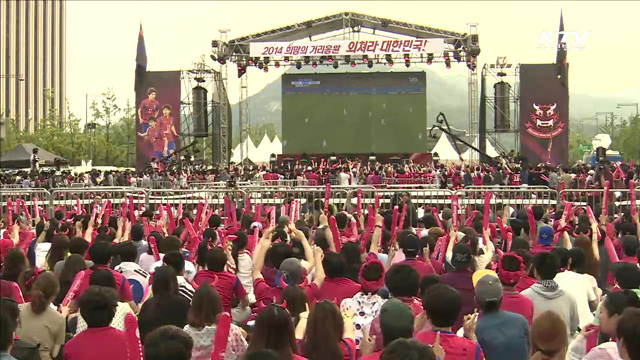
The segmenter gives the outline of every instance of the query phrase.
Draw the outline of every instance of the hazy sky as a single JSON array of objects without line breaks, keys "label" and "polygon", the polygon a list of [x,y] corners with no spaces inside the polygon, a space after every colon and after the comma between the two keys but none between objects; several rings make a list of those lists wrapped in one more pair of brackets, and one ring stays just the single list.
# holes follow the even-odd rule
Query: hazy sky
[{"label": "hazy sky", "polygon": [[[482,52],[479,58],[480,65],[494,62],[497,56],[506,55],[510,63],[549,63],[555,61],[555,52],[538,48],[537,44],[542,31],[558,31],[560,9],[564,12],[565,31],[590,32],[584,42],[586,50],[569,52],[571,92],[621,95],[636,102],[640,101],[640,76],[637,16],[640,12],[640,2],[626,1],[571,1],[559,2],[481,1],[455,2],[403,1],[209,1],[67,1],[67,90],[72,112],[84,119],[85,93],[99,93],[111,86],[122,102],[134,98],[133,85],[138,27],[141,21],[144,29],[149,71],[187,69],[205,53],[209,65],[210,41],[218,38],[218,29],[231,29],[230,38],[237,37],[343,11],[352,11],[464,33],[468,31],[467,23],[477,23]],[[254,94],[283,73],[272,68],[268,75],[257,69],[249,70],[249,91]],[[431,67],[443,75],[466,76],[466,67],[463,63],[447,71],[441,63]],[[229,90],[231,103],[237,102],[238,84],[235,68],[230,67]],[[616,111],[624,115],[632,113],[631,108],[620,109],[599,109],[599,111]]]}]

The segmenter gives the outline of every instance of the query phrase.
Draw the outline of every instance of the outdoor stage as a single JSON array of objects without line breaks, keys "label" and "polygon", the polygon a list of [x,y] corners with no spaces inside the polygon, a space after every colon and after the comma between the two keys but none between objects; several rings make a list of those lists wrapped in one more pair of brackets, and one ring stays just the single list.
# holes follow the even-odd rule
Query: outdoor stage
[{"label": "outdoor stage", "polygon": [[[288,154],[282,154],[277,156],[277,165],[281,166],[286,163],[292,163],[294,164],[305,159],[317,165],[324,159],[325,163],[329,163],[331,157],[335,157],[337,161],[341,160],[345,163],[345,159],[357,159],[364,163],[368,163],[371,154]],[[376,161],[382,163],[401,163],[405,160],[409,160],[419,164],[430,164],[433,158],[431,153],[388,153],[386,154],[375,154]]]}]

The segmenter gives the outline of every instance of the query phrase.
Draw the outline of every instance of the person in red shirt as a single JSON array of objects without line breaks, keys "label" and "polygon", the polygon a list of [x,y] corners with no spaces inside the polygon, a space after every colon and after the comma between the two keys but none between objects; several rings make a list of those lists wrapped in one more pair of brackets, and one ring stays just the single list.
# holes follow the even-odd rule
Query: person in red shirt
[{"label": "person in red shirt", "polygon": [[[237,317],[246,309],[249,303],[246,291],[239,278],[234,274],[224,271],[228,261],[227,256],[221,248],[215,247],[206,253],[206,261],[207,269],[199,271],[194,278],[194,282],[197,284],[209,283],[216,288],[222,301],[223,310],[233,315],[237,313]],[[231,306],[234,298],[240,302],[238,311],[232,312]]]},{"label": "person in red shirt", "polygon": [[516,290],[515,286],[525,275],[526,269],[523,258],[514,253],[507,253],[502,256],[499,263],[498,272],[498,276],[503,288],[503,296],[500,309],[522,315],[531,326],[533,319],[533,312],[534,314],[533,302],[527,297],[521,294]]},{"label": "person in red shirt", "polygon": [[174,118],[171,114],[172,109],[171,105],[165,104],[162,108],[163,115],[157,118],[157,120],[166,138],[167,142],[168,155],[171,155],[174,151],[176,147],[175,143],[174,138],[179,136],[175,128]]},{"label": "person in red shirt", "polygon": [[[88,250],[88,255],[95,265],[89,269],[85,270],[85,274],[82,282],[73,299],[75,303],[79,299],[80,299],[84,292],[89,286],[89,279],[93,271],[102,269],[109,270],[113,275],[116,281],[117,289],[120,296],[120,301],[127,302],[134,311],[137,311],[137,306],[133,300],[133,298],[130,284],[123,274],[112,269],[109,266],[111,262],[113,251],[113,247],[111,243],[104,241],[95,241]],[[72,302],[72,307],[76,308],[73,304]]]},{"label": "person in red shirt", "polygon": [[144,348],[144,360],[190,359],[194,345],[193,340],[189,334],[176,326],[170,325],[166,325],[156,329],[147,336]]},{"label": "person in red shirt", "polygon": [[356,358],[356,345],[354,339],[353,310],[349,309],[342,315],[336,305],[329,301],[321,301],[314,305],[310,313],[300,315],[301,319],[296,328],[296,336],[304,334],[298,347],[301,353],[311,360],[334,359],[342,358],[345,360],[351,360]]},{"label": "person in red shirt", "polygon": [[453,326],[457,319],[459,314],[462,309],[462,297],[458,291],[451,287],[445,284],[435,284],[427,289],[423,298],[423,304],[427,317],[433,326],[433,330],[426,330],[415,335],[414,338],[425,345],[433,345],[436,341],[438,333],[440,334],[440,344],[445,352],[447,360],[480,360],[484,359],[484,355],[480,346],[476,341],[475,332],[477,313],[465,317],[464,332],[464,337],[458,337],[452,330]]},{"label": "person in red shirt", "polygon": [[325,300],[334,301],[338,306],[345,298],[351,298],[361,290],[361,285],[345,277],[346,264],[341,254],[330,252],[326,254],[322,260],[322,265],[326,275],[325,280],[319,288],[315,296],[318,301]]},{"label": "person in red shirt", "polygon": [[138,136],[144,137],[150,141],[153,147],[154,157],[158,159],[168,155],[168,143],[167,138],[164,133],[161,127],[157,125],[157,121],[155,117],[150,117],[148,121],[149,126],[146,132],[142,133],[138,133]]},{"label": "person in red shirt", "polygon": [[432,261],[421,261],[417,259],[420,249],[420,241],[417,236],[410,231],[402,231],[398,236],[398,243],[405,256],[405,260],[399,263],[408,265],[414,268],[418,273],[420,278],[437,273],[431,262]]},{"label": "person in red shirt", "polygon": [[148,92],[148,98],[143,100],[138,110],[138,118],[141,125],[141,132],[146,133],[149,126],[149,121],[150,117],[157,117],[160,107],[160,105],[156,98],[157,93],[155,88],[149,88],[147,94]]},{"label": "person in red shirt", "polygon": [[[464,243],[459,243],[453,247],[451,263],[456,270],[446,273],[440,277],[441,281],[459,291],[462,298],[462,307],[459,313],[458,318],[455,322],[453,327],[455,332],[462,327],[465,314],[466,315],[472,314],[476,306],[474,290],[472,279],[473,271],[475,268],[474,260],[469,245]],[[450,243],[454,242],[453,238]]]},{"label": "person in red shirt", "polygon": [[525,274],[518,282],[515,287],[515,290],[521,293],[523,291],[527,289],[536,283],[537,283],[537,279],[531,276],[532,272],[532,256],[530,251],[526,249],[518,249],[513,252],[523,259],[525,267]]},{"label": "person in red shirt", "polygon": [[115,315],[118,299],[118,295],[113,289],[96,286],[91,286],[84,292],[79,301],[80,307],[80,314],[87,324],[88,329],[75,336],[64,345],[64,360],[79,360],[90,359],[97,360],[128,359],[128,353],[126,344],[127,340],[125,333],[110,326],[110,324]]}]

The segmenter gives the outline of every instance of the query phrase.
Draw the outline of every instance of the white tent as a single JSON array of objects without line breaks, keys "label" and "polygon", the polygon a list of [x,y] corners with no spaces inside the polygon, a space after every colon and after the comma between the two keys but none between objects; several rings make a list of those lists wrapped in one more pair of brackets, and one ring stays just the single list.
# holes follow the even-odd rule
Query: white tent
[{"label": "white tent", "polygon": [[[486,139],[486,153],[492,158],[499,156],[499,155],[489,140],[490,139]],[[462,154],[462,156],[465,161],[473,159],[477,159],[478,158],[478,154],[473,150],[469,148],[469,149]],[[478,137],[474,140],[473,145],[474,147],[479,148],[479,139]]]},{"label": "white tent", "polygon": [[448,138],[446,134],[443,132],[435,146],[431,152],[436,153],[437,152],[441,161],[446,161],[459,160],[459,155],[454,148]]},{"label": "white tent", "polygon": [[[276,135],[273,142],[269,140],[269,137],[265,134],[257,148],[249,137],[241,144],[239,144],[233,149],[231,161],[239,163],[247,157],[254,163],[268,163],[272,153],[278,155],[282,153],[282,144]],[[241,158],[241,146],[246,146],[247,152],[244,156],[244,158]]]},{"label": "white tent", "polygon": [[259,144],[254,153],[249,153],[249,158],[255,163],[265,163],[269,161],[270,156],[272,152],[272,143],[269,138],[266,132],[262,140]]}]

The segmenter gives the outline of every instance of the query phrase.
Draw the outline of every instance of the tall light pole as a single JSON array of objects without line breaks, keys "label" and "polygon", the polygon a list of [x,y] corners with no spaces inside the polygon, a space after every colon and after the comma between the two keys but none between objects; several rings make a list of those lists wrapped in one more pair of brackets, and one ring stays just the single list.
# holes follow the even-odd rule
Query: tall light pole
[{"label": "tall light pole", "polygon": [[617,109],[619,109],[622,107],[627,107],[627,106],[631,107],[635,107],[636,111],[636,118],[639,114],[639,103],[637,102],[635,103],[621,103],[617,104]]},{"label": "tall light pole", "polygon": [[95,134],[96,124],[93,122],[89,123],[88,119],[89,99],[92,98],[104,98],[104,95],[100,93],[85,93],[85,130],[90,130],[90,154],[92,165],[93,167],[93,159],[94,147],[93,138]]}]

